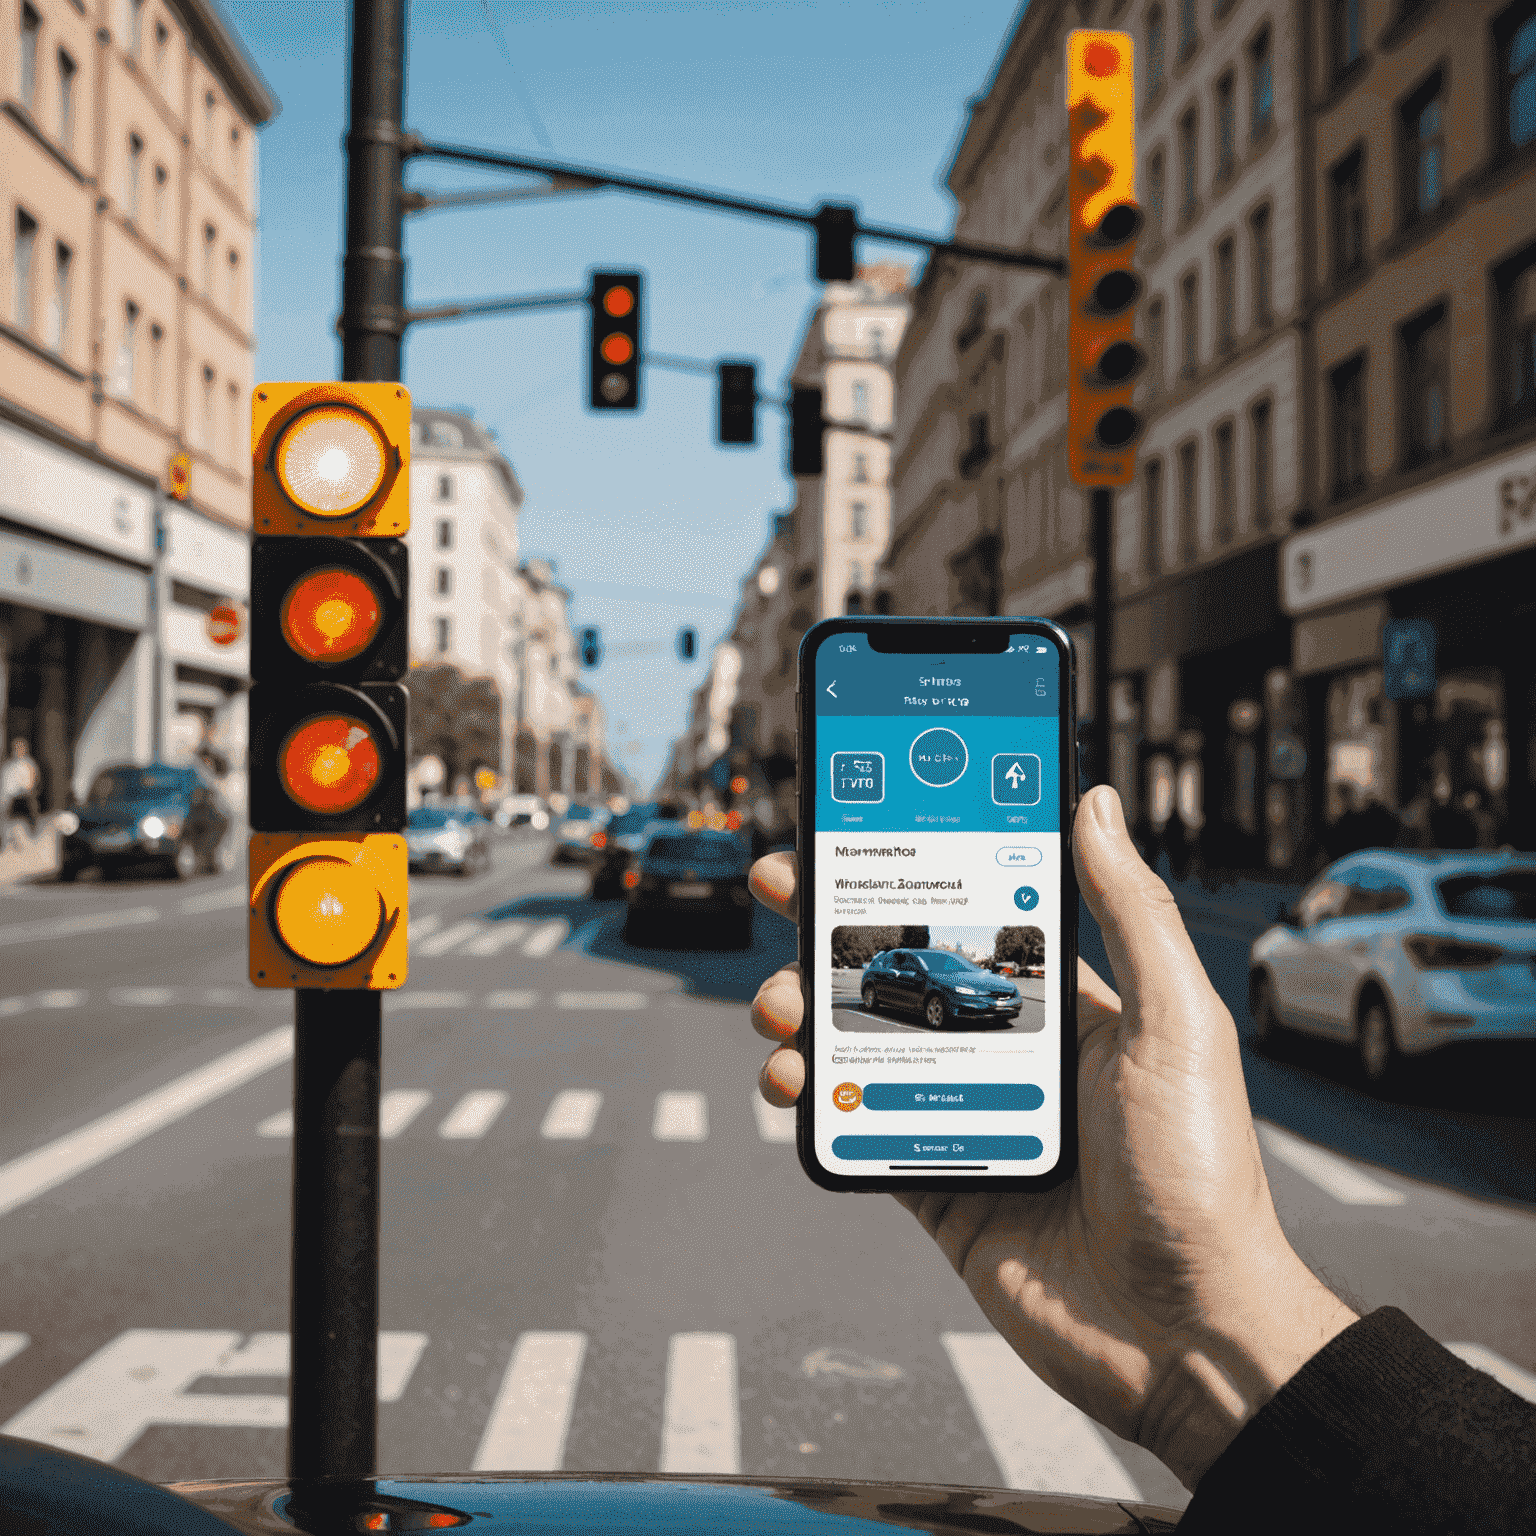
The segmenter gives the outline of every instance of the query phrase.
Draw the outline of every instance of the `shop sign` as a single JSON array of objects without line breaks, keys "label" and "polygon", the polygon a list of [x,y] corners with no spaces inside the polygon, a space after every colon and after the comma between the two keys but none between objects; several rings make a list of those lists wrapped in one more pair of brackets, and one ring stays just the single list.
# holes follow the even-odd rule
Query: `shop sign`
[{"label": "shop sign", "polygon": [[1388,699],[1401,701],[1428,697],[1434,693],[1436,684],[1436,630],[1432,620],[1409,618],[1388,620],[1383,629],[1384,692]]}]

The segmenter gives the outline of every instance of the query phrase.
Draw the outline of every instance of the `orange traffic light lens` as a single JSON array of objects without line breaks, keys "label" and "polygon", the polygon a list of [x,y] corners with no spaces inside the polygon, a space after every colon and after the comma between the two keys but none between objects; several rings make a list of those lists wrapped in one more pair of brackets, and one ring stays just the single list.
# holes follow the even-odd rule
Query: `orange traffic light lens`
[{"label": "orange traffic light lens", "polygon": [[382,620],[382,605],[376,590],[358,574],[337,567],[306,574],[292,586],[284,599],[281,611],[282,634],[291,648],[300,655],[321,665],[339,664],[359,656],[377,636]]},{"label": "orange traffic light lens", "polygon": [[382,433],[365,415],[347,406],[322,406],[299,415],[279,439],[274,458],[275,475],[287,495],[300,509],[316,517],[333,518],[349,516],[365,507],[379,490],[388,468],[388,448]]},{"label": "orange traffic light lens", "polygon": [[630,288],[616,284],[605,291],[602,301],[605,312],[616,318],[621,318],[632,312],[635,303],[634,294]]},{"label": "orange traffic light lens", "polygon": [[603,339],[600,349],[603,360],[612,366],[621,366],[629,362],[634,355],[634,348],[630,338],[621,333],[612,333]]},{"label": "orange traffic light lens", "polygon": [[341,859],[323,857],[303,860],[292,867],[277,890],[271,910],[273,928],[285,947],[302,961],[316,966],[341,966],[359,959],[377,938],[384,920],[384,903],[372,876]]},{"label": "orange traffic light lens", "polygon": [[381,773],[381,750],[371,730],[356,717],[337,714],[313,717],[297,726],[285,740],[279,754],[280,779],[287,794],[305,810],[333,814],[352,810],[370,795]]}]

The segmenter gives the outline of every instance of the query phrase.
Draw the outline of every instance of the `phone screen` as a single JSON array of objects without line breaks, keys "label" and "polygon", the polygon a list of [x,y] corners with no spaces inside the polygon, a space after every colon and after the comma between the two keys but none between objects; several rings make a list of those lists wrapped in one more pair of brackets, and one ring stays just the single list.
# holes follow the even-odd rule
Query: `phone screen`
[{"label": "phone screen", "polygon": [[819,1168],[836,1178],[910,1185],[926,1177],[963,1176],[967,1182],[1049,1176],[1062,1164],[1064,968],[1075,965],[1075,924],[1063,925],[1062,832],[1068,804],[1063,777],[1063,678],[1070,680],[1068,642],[1053,626],[1025,629],[992,631],[986,652],[944,649],[944,625],[906,625],[906,634],[935,635],[932,653],[882,651],[865,632],[841,628],[818,638],[801,676],[813,691],[805,723],[815,740],[802,772],[815,774],[808,829],[814,841],[812,924],[801,942],[813,1022],[809,1044],[810,1139]]}]

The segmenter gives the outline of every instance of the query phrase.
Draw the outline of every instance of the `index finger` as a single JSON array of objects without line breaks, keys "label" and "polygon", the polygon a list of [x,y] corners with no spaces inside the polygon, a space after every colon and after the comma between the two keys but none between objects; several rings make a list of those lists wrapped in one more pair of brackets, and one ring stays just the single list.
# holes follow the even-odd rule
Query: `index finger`
[{"label": "index finger", "polygon": [[796,921],[798,906],[798,863],[796,855],[786,852],[776,852],[765,855],[754,863],[749,874],[749,884],[754,896],[771,910],[792,921]]}]

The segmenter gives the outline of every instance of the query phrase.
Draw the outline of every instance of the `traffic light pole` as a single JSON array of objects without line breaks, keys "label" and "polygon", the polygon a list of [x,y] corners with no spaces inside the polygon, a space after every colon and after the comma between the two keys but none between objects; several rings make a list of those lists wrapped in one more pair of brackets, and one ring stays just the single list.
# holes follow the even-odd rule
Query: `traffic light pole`
[{"label": "traffic light pole", "polygon": [[1092,600],[1092,645],[1093,779],[1096,784],[1110,783],[1109,763],[1111,735],[1110,702],[1112,619],[1113,491],[1106,487],[1096,487],[1091,491],[1093,589]]}]

